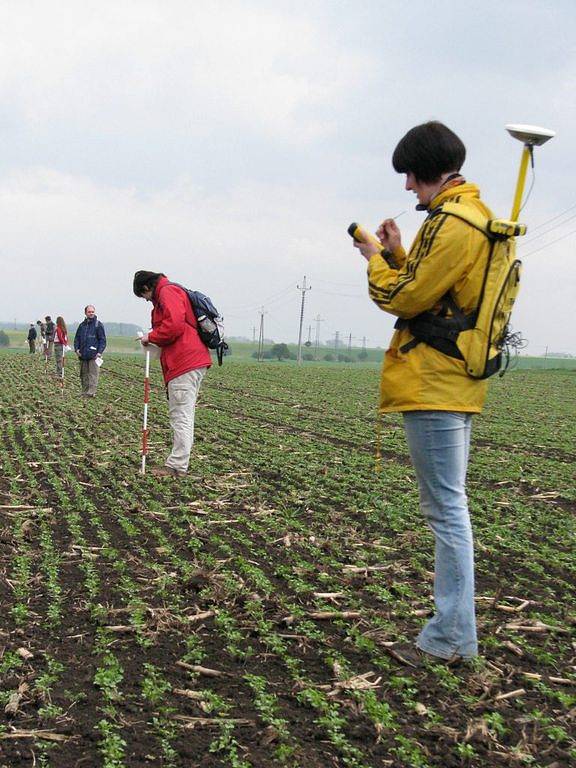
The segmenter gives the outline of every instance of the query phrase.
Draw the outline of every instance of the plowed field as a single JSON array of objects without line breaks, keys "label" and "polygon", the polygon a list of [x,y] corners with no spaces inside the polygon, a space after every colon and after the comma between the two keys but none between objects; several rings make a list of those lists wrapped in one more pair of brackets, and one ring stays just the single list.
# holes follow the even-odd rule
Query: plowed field
[{"label": "plowed field", "polygon": [[[384,420],[382,472],[374,473],[374,422],[379,372],[368,368],[227,363],[207,376],[198,405],[193,463],[186,480],[164,480],[138,474],[144,369],[140,357],[107,357],[95,400],[80,399],[75,367],[70,360],[64,392],[40,362],[21,354],[0,354],[0,768],[88,768],[300,766],[310,768],[505,766],[567,767],[576,758],[575,533],[576,372],[516,371],[493,383],[485,414],[475,420],[469,486],[477,555],[477,604],[481,657],[465,668],[401,666],[387,651],[392,640],[414,637],[432,606],[433,539],[420,518],[415,482],[398,417]],[[150,464],[162,464],[170,441],[163,387],[155,370],[152,389]]]}]

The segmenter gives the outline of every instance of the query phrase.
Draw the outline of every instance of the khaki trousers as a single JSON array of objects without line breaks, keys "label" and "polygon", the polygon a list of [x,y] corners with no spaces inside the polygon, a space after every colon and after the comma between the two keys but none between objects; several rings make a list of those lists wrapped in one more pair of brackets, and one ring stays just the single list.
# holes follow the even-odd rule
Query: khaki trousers
[{"label": "khaki trousers", "polygon": [[205,367],[190,371],[168,382],[168,393],[170,425],[173,432],[173,443],[172,450],[166,461],[166,466],[181,472],[186,472],[189,465],[190,455],[194,439],[194,425],[196,400],[203,379],[207,369]]},{"label": "khaki trousers", "polygon": [[88,396],[94,396],[97,390],[99,375],[99,368],[96,364],[95,358],[90,360],[80,360],[80,377],[82,389],[82,394]]}]

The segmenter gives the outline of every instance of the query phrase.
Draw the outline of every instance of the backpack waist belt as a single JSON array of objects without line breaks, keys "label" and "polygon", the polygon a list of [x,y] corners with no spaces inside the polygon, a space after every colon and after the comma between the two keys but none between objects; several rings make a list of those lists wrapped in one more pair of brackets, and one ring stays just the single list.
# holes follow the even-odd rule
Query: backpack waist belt
[{"label": "backpack waist belt", "polygon": [[406,353],[422,342],[451,357],[461,360],[465,359],[457,346],[457,340],[461,331],[468,330],[475,327],[477,316],[477,311],[467,315],[458,309],[453,317],[444,317],[427,311],[409,320],[399,318],[396,322],[394,327],[399,330],[408,329],[414,338],[399,348],[402,353]]}]

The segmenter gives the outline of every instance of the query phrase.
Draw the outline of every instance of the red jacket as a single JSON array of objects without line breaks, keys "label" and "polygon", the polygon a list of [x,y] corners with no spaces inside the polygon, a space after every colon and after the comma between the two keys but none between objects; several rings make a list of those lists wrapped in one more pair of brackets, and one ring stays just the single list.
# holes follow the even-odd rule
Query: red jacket
[{"label": "red jacket", "polygon": [[181,288],[170,283],[167,277],[161,277],[158,281],[152,297],[154,307],[152,311],[152,331],[148,334],[149,341],[162,348],[161,361],[165,383],[194,369],[211,366],[211,357],[208,349],[201,340],[197,331],[197,322],[188,297]]}]

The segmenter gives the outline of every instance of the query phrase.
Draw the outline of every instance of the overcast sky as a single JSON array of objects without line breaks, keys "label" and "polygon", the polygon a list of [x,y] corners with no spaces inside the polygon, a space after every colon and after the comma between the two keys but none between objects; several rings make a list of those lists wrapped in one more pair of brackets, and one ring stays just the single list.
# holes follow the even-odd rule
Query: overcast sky
[{"label": "overcast sky", "polygon": [[368,301],[364,260],[352,247],[345,229],[353,219],[375,230],[381,218],[407,211],[398,221],[407,247],[423,219],[389,161],[396,143],[412,125],[439,118],[459,134],[468,148],[465,176],[479,185],[485,200],[500,216],[509,216],[522,145],[505,133],[505,123],[531,123],[556,129],[558,137],[536,151],[536,183],[521,217],[530,229],[519,251],[525,257],[522,293],[512,323],[530,340],[530,351],[576,351],[576,325],[573,314],[576,295],[576,4],[571,0],[500,2],[320,0],[295,1],[203,0],[1,0],[0,5],[0,256],[4,284],[1,320],[33,321],[46,314],[78,320],[86,303],[94,303],[102,320],[148,324],[148,305],[132,296],[133,271],[148,268],[209,294],[226,318],[227,334],[251,336],[264,306],[266,336],[279,341],[297,340],[302,276],[313,286],[306,296],[305,329],[321,316],[321,337],[368,338],[368,345],[386,345],[394,321]]}]

